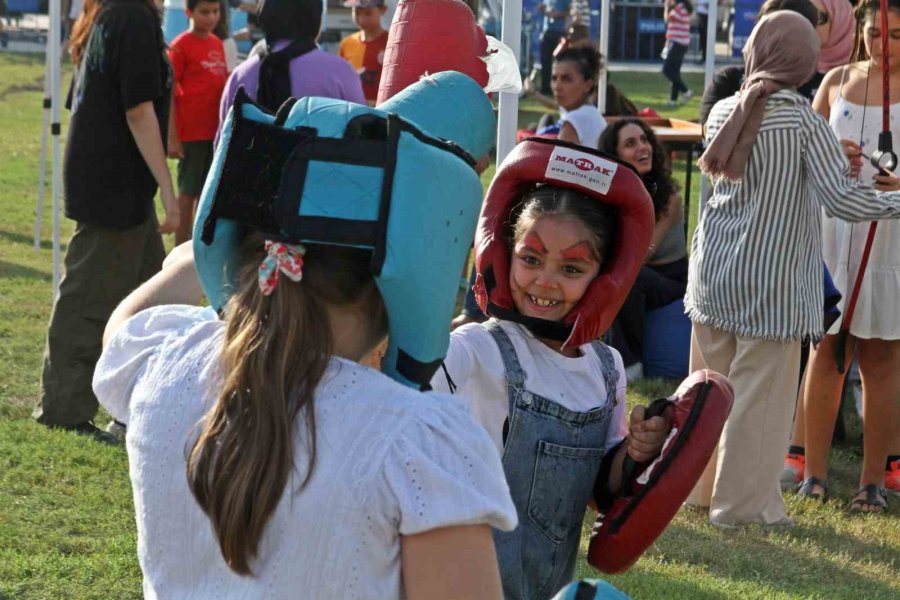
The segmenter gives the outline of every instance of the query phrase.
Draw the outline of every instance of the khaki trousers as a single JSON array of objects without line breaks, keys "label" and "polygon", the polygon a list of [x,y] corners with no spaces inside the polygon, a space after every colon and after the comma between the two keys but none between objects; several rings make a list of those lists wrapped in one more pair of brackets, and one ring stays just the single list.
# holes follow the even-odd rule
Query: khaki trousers
[{"label": "khaki trousers", "polygon": [[94,418],[99,404],[92,390],[93,371],[101,352],[103,331],[113,310],[129,293],[160,270],[165,252],[156,216],[152,215],[144,224],[124,231],[108,229],[79,222],[67,248],[64,261],[65,273],[60,283],[59,295],[52,311],[43,364],[41,398],[33,413],[34,418],[46,425],[67,427],[81,424]]},{"label": "khaki trousers", "polygon": [[711,369],[728,377],[733,384],[735,396],[733,408],[720,439],[717,455],[713,457],[686,502],[692,505],[710,508],[710,519],[716,523],[737,525],[751,523],[774,524],[785,518],[786,512],[779,481],[791,432],[792,420],[798,389],[801,342],[778,342],[753,339],[694,323],[692,333],[690,370]]}]

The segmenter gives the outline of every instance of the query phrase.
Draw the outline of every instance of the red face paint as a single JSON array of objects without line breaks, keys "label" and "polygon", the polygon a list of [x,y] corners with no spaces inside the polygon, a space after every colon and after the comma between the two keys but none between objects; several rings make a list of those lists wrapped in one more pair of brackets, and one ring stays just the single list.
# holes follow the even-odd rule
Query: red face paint
[{"label": "red face paint", "polygon": [[547,252],[546,248],[543,243],[541,239],[537,234],[533,233],[529,233],[522,242],[527,248],[540,254],[546,254]]},{"label": "red face paint", "polygon": [[592,260],[591,249],[588,242],[584,241],[575,245],[560,252],[561,258],[565,260],[579,260],[589,262]]}]

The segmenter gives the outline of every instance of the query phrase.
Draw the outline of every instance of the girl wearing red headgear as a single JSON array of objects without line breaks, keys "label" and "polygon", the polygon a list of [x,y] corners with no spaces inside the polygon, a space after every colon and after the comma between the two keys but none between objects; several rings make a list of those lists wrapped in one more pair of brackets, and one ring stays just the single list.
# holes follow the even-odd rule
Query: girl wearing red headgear
[{"label": "girl wearing red headgear", "polygon": [[643,420],[644,407],[635,408],[628,423],[625,411],[625,378],[620,354],[599,341],[573,347],[541,334],[541,325],[558,325],[571,312],[611,256],[615,217],[610,207],[573,190],[540,184],[524,195],[512,211],[504,233],[509,251],[509,287],[515,309],[509,316],[512,320],[493,318],[482,324],[471,324],[454,330],[445,363],[446,373],[438,373],[431,385],[469,398],[473,414],[485,426],[502,455],[504,469],[521,524],[511,533],[493,532],[506,598],[549,598],[573,578],[585,508],[594,491],[602,499],[615,497],[622,489],[622,466],[626,453],[639,463],[656,457],[669,430],[666,417]]}]

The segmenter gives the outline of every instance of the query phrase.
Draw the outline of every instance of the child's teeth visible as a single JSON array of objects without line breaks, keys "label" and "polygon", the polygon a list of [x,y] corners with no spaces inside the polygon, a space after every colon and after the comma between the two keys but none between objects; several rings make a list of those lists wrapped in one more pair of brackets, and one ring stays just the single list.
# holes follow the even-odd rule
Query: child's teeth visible
[{"label": "child's teeth visible", "polygon": [[550,300],[540,299],[533,296],[531,296],[531,300],[536,304],[539,306],[546,307],[551,305],[555,303],[554,301]]}]

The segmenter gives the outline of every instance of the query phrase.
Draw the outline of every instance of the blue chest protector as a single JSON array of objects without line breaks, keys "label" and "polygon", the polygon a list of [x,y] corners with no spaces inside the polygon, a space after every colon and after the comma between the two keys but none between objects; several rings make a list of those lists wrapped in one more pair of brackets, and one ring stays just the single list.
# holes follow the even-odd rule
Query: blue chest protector
[{"label": "blue chest protector", "polygon": [[223,129],[223,135],[201,197],[194,227],[194,254],[200,281],[214,309],[222,309],[235,286],[241,240],[253,229],[272,239],[293,243],[335,245],[369,249],[372,253],[370,268],[388,312],[390,343],[381,369],[402,384],[424,389],[446,353],[459,276],[470,248],[483,190],[473,167],[475,158],[486,151],[494,126],[493,109],[477,83],[460,73],[444,72],[411,86],[396,104],[385,103],[380,110],[335,99],[309,98],[286,102],[275,115],[267,114],[240,91]]}]

